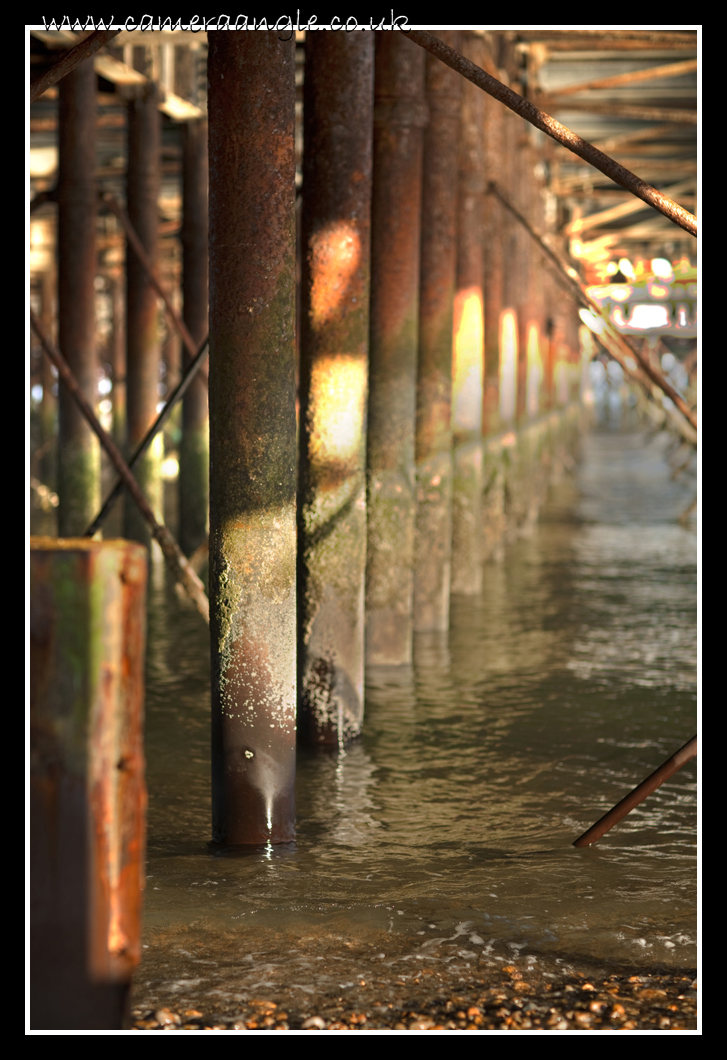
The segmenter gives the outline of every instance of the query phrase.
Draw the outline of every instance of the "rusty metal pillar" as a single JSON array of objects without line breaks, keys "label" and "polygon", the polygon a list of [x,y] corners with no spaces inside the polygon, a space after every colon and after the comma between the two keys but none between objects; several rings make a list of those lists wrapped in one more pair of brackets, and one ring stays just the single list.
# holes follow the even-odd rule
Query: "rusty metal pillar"
[{"label": "rusty metal pillar", "polygon": [[[483,230],[485,309],[485,366],[483,396],[483,436],[495,434],[500,428],[499,403],[500,349],[500,319],[503,308],[504,285],[503,280],[504,265],[503,254],[503,220],[504,208],[493,195],[487,195],[484,204]],[[492,98],[486,95],[484,106],[485,174],[487,180],[503,185],[503,127],[505,108]],[[495,77],[498,71],[488,69]]]},{"label": "rusty metal pillar", "polygon": [[[55,450],[57,433],[58,399],[53,390],[58,384],[49,359],[41,354],[42,359],[41,376],[43,390],[40,410],[41,422],[41,445],[43,452],[39,469],[41,481],[52,489],[56,487],[58,470]],[[55,330],[57,295],[57,279],[54,271],[48,269],[41,274],[41,320],[47,333],[53,335]]]},{"label": "rusty metal pillar", "polygon": [[[65,77],[59,87],[58,278],[59,345],[88,401],[94,406],[96,399],[98,366],[95,341],[96,205],[96,76],[92,61],[86,61]],[[59,396],[58,492],[58,533],[63,537],[82,534],[100,505],[100,451],[98,442],[69,395],[63,389]]]},{"label": "rusty metal pillar", "polygon": [[144,780],[143,727],[146,576],[146,554],[140,545],[123,541],[95,542],[85,539],[30,538],[30,1028],[54,1030],[121,1029],[125,1021],[131,975],[141,953],[141,911],[144,875],[146,790]]},{"label": "rusty metal pillar", "polygon": [[[451,414],[453,324],[457,241],[457,187],[462,79],[433,56],[426,55],[426,83],[429,123],[424,133],[418,377],[417,382],[416,437],[417,496],[414,587],[414,630],[448,630],[451,569],[452,506],[452,479],[453,475]],[[438,36],[453,49],[459,50],[461,32],[445,31]]]},{"label": "rusty metal pillar", "polygon": [[[503,290],[503,301],[499,324],[500,339],[499,414],[501,428],[506,430],[514,425],[517,411],[518,391],[518,369],[520,340],[517,315],[518,295],[518,282],[516,273],[517,253],[517,222],[505,211],[502,216]],[[520,120],[506,110],[503,122],[503,159],[501,169],[504,186],[509,189],[514,183],[515,156],[514,142]]]},{"label": "rusty metal pillar", "polygon": [[418,333],[422,158],[423,130],[428,119],[424,94],[425,52],[397,33],[376,31],[371,276],[371,307],[369,400],[367,451],[368,505],[366,592],[366,662],[377,666],[411,663],[415,510],[415,428]]},{"label": "rusty metal pillar", "polygon": [[305,65],[300,376],[300,442],[298,536],[299,669],[299,733],[304,742],[335,747],[360,733],[363,717],[364,651],[364,588],[366,553],[366,420],[368,373],[370,224],[373,120],[374,39],[372,34],[325,31],[307,36]]},{"label": "rusty metal pillar", "polygon": [[[208,175],[207,122],[204,118],[185,123],[183,131],[183,220],[181,238],[183,250],[182,279],[184,321],[190,334],[198,345],[203,341],[208,330]],[[208,520],[209,482],[209,433],[208,396],[205,374],[203,369],[197,375],[186,392],[183,400],[179,482],[179,536],[181,549],[189,555],[206,539]],[[184,369],[189,365],[190,357],[184,350]]]},{"label": "rusty metal pillar", "polygon": [[[455,298],[452,415],[454,470],[452,517],[452,589],[454,593],[477,594],[482,584],[481,522],[483,445],[482,428],[484,354],[484,290],[483,223],[485,180],[484,94],[468,81],[463,89],[461,125],[457,252],[457,288]],[[464,33],[463,54],[481,67],[484,62],[484,42],[478,34]]]},{"label": "rusty metal pillar", "polygon": [[218,842],[243,845],[286,842],[294,838],[294,801],[296,717],[296,588],[295,175],[294,151],[295,41],[281,41],[276,32],[209,32],[210,298],[210,613],[212,669],[212,741],[213,837]]},{"label": "rusty metal pillar", "polygon": [[[157,413],[160,358],[160,339],[157,297],[131,245],[127,240],[126,255],[127,285],[127,371],[126,405],[128,450],[132,453],[144,437]],[[130,101],[128,111],[128,146],[127,211],[131,222],[152,262],[156,266],[158,254],[158,200],[160,184],[160,151],[161,117],[158,108],[158,88],[151,82],[144,86],[139,98]],[[163,437],[161,432],[135,467],[135,476],[158,519],[163,517],[163,482],[161,476],[161,464],[163,456]],[[124,536],[151,545],[150,530],[131,500],[127,497],[124,518]]]}]

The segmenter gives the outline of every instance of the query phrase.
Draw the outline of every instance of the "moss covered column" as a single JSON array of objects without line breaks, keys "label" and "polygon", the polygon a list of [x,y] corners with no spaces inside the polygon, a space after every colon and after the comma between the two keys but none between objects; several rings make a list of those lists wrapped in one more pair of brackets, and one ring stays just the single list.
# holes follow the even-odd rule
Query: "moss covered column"
[{"label": "moss covered column", "polygon": [[[414,595],[414,630],[448,630],[451,562],[452,502],[452,450],[451,415],[453,318],[456,271],[458,155],[462,78],[434,57],[426,55],[426,88],[430,119],[424,137],[418,376],[417,380],[416,449],[417,497]],[[459,49],[461,33],[447,30],[439,35],[451,47]]]},{"label": "moss covered column", "polygon": [[[482,584],[481,532],[482,473],[483,465],[482,424],[484,357],[484,263],[483,258],[484,156],[484,93],[468,81],[463,89],[460,153],[457,272],[455,303],[452,410],[452,424],[454,455],[452,550],[452,592],[472,595],[479,592]],[[484,61],[484,43],[480,35],[470,32],[464,35],[463,54],[481,67]]]},{"label": "moss covered column", "polygon": [[[92,61],[87,60],[65,77],[59,84],[58,288],[58,335],[60,348],[87,400],[95,406],[97,389],[97,360],[95,346],[95,298],[94,283],[96,268],[95,230],[96,222],[96,76]],[[98,442],[70,395],[61,386],[59,394],[58,495],[58,534],[63,537],[82,535],[100,506],[100,450]]]},{"label": "moss covered column", "polygon": [[282,843],[294,839],[296,671],[296,560],[295,285],[294,40],[281,41],[275,32],[209,32],[210,304],[210,622],[211,631],[213,834],[215,841],[231,844]]},{"label": "moss covered column", "polygon": [[[190,334],[199,347],[208,331],[208,134],[206,119],[198,119],[186,123],[183,130],[183,220],[181,236],[183,251],[182,283],[184,320]],[[179,524],[180,547],[189,556],[207,537],[209,477],[209,431],[206,371],[204,367],[198,373],[186,392],[183,401],[179,483]],[[183,356],[185,369],[191,359],[185,349]]]},{"label": "moss covered column", "polygon": [[400,34],[376,31],[373,188],[370,359],[367,455],[368,477],[368,546],[366,580],[366,662],[377,666],[411,663],[415,506],[415,418],[419,304],[420,226],[423,129],[428,118],[424,92],[425,52]]},{"label": "moss covered column", "polygon": [[298,574],[299,612],[300,737],[309,743],[337,746],[360,732],[363,718],[364,646],[364,587],[366,552],[365,462],[368,373],[369,284],[374,42],[373,34],[324,31],[306,37],[302,235],[303,245],[300,388],[300,490]]},{"label": "moss covered column", "polygon": [[[158,299],[141,264],[127,240],[126,259],[127,281],[127,389],[127,443],[130,453],[136,449],[156,417],[159,398],[160,344]],[[160,152],[161,116],[158,107],[158,88],[152,83],[146,83],[138,96],[128,104],[128,144],[127,209],[130,220],[152,264],[156,265],[158,254],[158,201],[160,186]],[[161,477],[161,465],[163,457],[163,435],[160,431],[147,451],[135,466],[134,475],[157,517],[163,520],[163,481]],[[151,546],[151,535],[147,524],[131,499],[127,496],[124,515],[124,536]]]}]

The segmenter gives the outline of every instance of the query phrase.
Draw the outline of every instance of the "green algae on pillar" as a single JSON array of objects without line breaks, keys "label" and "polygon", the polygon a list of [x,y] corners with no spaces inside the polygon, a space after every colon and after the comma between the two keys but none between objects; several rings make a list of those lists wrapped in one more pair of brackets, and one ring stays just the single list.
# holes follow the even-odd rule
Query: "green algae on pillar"
[{"label": "green algae on pillar", "polygon": [[415,508],[415,428],[419,301],[419,274],[423,129],[428,118],[424,94],[425,53],[401,34],[376,31],[371,274],[371,308],[369,398],[367,449],[368,509],[366,592],[366,662],[375,665],[395,665],[411,663]]},{"label": "green algae on pillar", "polygon": [[[59,346],[87,400],[94,406],[96,400],[97,368],[95,324],[96,222],[96,75],[91,61],[86,61],[65,77],[59,85],[58,284],[58,334]],[[58,532],[63,537],[82,534],[100,506],[100,450],[98,441],[65,388],[61,388],[59,396],[58,487]]]},{"label": "green algae on pillar", "polygon": [[281,41],[277,32],[209,32],[210,300],[210,612],[212,679],[212,765],[213,839],[231,845],[253,845],[293,841],[296,719],[296,583],[295,176],[294,143],[295,78],[295,41]]},{"label": "green algae on pillar", "polygon": [[298,728],[302,741],[335,747],[360,733],[363,717],[364,649],[364,587],[366,552],[366,416],[368,380],[369,266],[373,114],[373,35],[325,31],[307,36],[304,93],[304,160],[303,165],[300,408],[300,499],[298,515],[299,686]]},{"label": "green algae on pillar", "polygon": [[[429,54],[426,63],[426,86],[430,117],[424,136],[418,374],[417,385],[416,436],[417,497],[414,584],[414,627],[415,631],[448,630],[449,606],[451,564],[452,494],[451,408],[453,323],[456,262],[458,152],[462,78]],[[460,32],[443,32],[439,37],[458,51]]]}]

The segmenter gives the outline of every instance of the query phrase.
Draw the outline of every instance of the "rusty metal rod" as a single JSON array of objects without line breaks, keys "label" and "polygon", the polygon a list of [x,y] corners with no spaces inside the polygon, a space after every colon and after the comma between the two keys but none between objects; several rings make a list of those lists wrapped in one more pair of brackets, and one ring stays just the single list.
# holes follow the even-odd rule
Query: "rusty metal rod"
[{"label": "rusty metal rod", "polygon": [[695,217],[607,155],[557,121],[445,44],[434,35],[426,31],[402,30],[408,37],[536,127],[653,207],[676,224],[696,236],[697,232],[697,222]]},{"label": "rusty metal rod", "polygon": [[147,500],[113,440],[103,428],[90,405],[85,399],[62,354],[48,339],[37,317],[30,309],[30,322],[46,354],[58,371],[60,377],[70,392],[107,453],[139,510],[149,525],[175,577],[182,585],[206,621],[209,622],[209,603],[202,583],[179,548],[168,528],[157,521]]},{"label": "rusty metal rod", "polygon": [[[174,407],[184,394],[193,380],[206,355],[209,342],[208,334],[200,347],[194,360],[189,364],[176,388],[171,393],[164,407],[131,457],[128,462],[128,467],[131,471],[139,459],[147,449],[155,436],[163,427],[169,418]],[[92,537],[103,523],[123,489],[125,484],[123,478],[119,478],[113,489],[107,498],[99,512],[84,533],[83,537]]]},{"label": "rusty metal rod", "polygon": [[101,196],[102,201],[117,217],[124,228],[129,242],[148,277],[151,285],[163,303],[169,318],[180,337],[189,357],[196,358],[198,349],[196,344],[179,314],[161,285],[151,261],[125,210],[114,196],[108,192]]},{"label": "rusty metal rod", "polygon": [[[675,405],[693,427],[697,429],[697,417],[683,398],[637,348],[613,326],[596,302],[590,298],[580,281],[576,270],[563,261],[533,228],[496,183],[490,181],[488,188],[523,226],[567,281],[575,297],[581,304],[603,320],[610,337],[620,349],[624,357],[633,357],[640,368],[648,377]],[[623,367],[632,374],[627,365],[620,361]]]},{"label": "rusty metal rod", "polygon": [[95,31],[64,55],[48,70],[42,75],[31,82],[30,89],[30,103],[34,102],[49,88],[56,84],[81,63],[98,51],[121,31],[110,31]]},{"label": "rusty metal rod", "polygon": [[697,754],[697,737],[696,735],[669,758],[602,817],[574,842],[572,846],[579,847],[591,845],[604,835],[608,830],[625,816]]}]

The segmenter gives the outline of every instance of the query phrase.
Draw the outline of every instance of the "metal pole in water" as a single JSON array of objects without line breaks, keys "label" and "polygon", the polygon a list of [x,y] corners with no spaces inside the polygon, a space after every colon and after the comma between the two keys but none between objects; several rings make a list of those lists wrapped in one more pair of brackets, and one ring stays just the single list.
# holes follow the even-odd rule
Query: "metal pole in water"
[{"label": "metal pole in water", "polygon": [[226,844],[263,844],[293,841],[296,720],[296,583],[295,178],[294,141],[295,79],[295,41],[282,41],[275,32],[209,32],[210,291],[210,600],[211,606],[213,839]]},{"label": "metal pole in water", "polygon": [[[484,301],[483,216],[485,184],[484,95],[468,82],[463,87],[459,182],[457,272],[454,318],[454,350],[453,355],[452,420],[454,474],[452,516],[452,589],[453,593],[478,594],[482,585],[481,533],[482,467],[483,458],[482,425],[484,358]],[[464,48],[467,56],[479,64],[483,62],[484,42],[475,33],[465,33]]]},{"label": "metal pole in water", "polygon": [[370,357],[367,451],[368,481],[368,533],[366,583],[366,664],[397,665],[411,663],[415,508],[415,418],[418,335],[422,159],[423,130],[428,120],[424,89],[425,64],[417,49],[400,33],[376,31],[373,183]]},{"label": "metal pole in water", "polygon": [[[96,337],[95,333],[96,215],[95,171],[96,165],[96,75],[91,60],[77,67],[60,82],[59,90],[58,279],[58,343],[87,400],[95,404],[97,383]],[[80,535],[99,507],[101,466],[99,444],[69,393],[62,389],[59,398],[58,486],[58,533],[63,537]]]},{"label": "metal pole in water", "polygon": [[300,443],[298,533],[299,669],[299,729],[302,739],[313,744],[337,746],[360,733],[363,719],[364,649],[364,595],[366,552],[366,422],[368,378],[370,233],[373,117],[374,35],[324,31],[307,36],[304,90],[304,131],[300,377]]},{"label": "metal pole in water", "polygon": [[[181,235],[183,258],[182,286],[184,323],[198,347],[208,332],[208,183],[207,122],[203,118],[186,122],[183,131],[183,221]],[[205,539],[207,534],[209,479],[209,433],[207,385],[203,373],[199,373],[184,396],[182,415],[182,437],[180,449],[179,498],[180,547],[189,556]],[[193,360],[186,350],[183,355],[183,364],[186,369]]]},{"label": "metal pole in water", "polygon": [[[127,240],[126,264],[127,286],[127,443],[130,452],[140,444],[157,413],[160,356],[157,294],[149,282],[145,268],[134,251],[131,241]],[[158,110],[158,88],[150,82],[142,86],[139,97],[130,101],[128,109],[128,143],[127,214],[154,269],[158,253],[158,199],[160,184],[160,150],[161,116]],[[163,454],[163,437],[159,435],[136,467],[136,478],[158,520],[163,520],[163,481],[161,477],[161,465]],[[124,517],[124,536],[151,546],[151,537],[148,526],[133,503],[127,499]]]},{"label": "metal pole in water", "polygon": [[32,1030],[121,1029],[127,1020],[130,977],[140,958],[146,812],[143,747],[145,616],[147,566],[145,550],[137,543],[123,541],[95,542],[87,539],[30,538],[30,1021]]},{"label": "metal pole in water", "polygon": [[[416,451],[417,495],[414,583],[414,630],[448,630],[451,571],[452,501],[452,437],[451,426],[452,348],[457,239],[457,187],[462,79],[439,61],[427,55],[426,86],[430,120],[424,134],[418,372],[417,376]],[[460,31],[445,31],[441,36],[452,48],[459,48]]]},{"label": "metal pole in water", "polygon": [[579,847],[591,845],[599,839],[612,827],[689,761],[697,755],[697,736],[695,736],[684,745],[627,795],[574,842],[573,846]]}]

